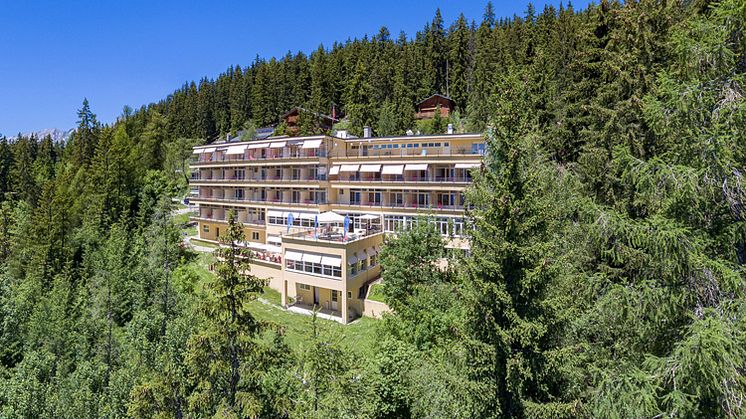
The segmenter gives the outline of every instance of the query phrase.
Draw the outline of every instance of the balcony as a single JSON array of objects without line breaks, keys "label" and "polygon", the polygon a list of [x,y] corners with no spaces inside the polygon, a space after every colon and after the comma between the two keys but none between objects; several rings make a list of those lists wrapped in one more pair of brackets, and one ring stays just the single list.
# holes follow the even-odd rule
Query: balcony
[{"label": "balcony", "polygon": [[327,180],[326,176],[318,176],[292,177],[294,176],[280,177],[269,176],[261,177],[210,177],[208,178],[193,174],[190,181],[198,183],[214,183],[229,182],[253,184],[272,183],[295,182],[308,182],[313,183]]},{"label": "balcony", "polygon": [[202,155],[198,158],[194,158],[190,159],[190,165],[198,166],[200,165],[221,164],[242,163],[263,162],[287,159],[315,159],[328,157],[326,150],[310,151],[304,152],[300,152],[286,151],[274,153],[268,153],[264,155],[258,153],[256,154],[248,153],[244,155],[232,155],[226,156],[213,154],[209,157]]},{"label": "balcony", "polygon": [[475,150],[464,147],[452,147],[450,148],[414,148],[384,149],[370,149],[348,150],[345,156],[335,156],[335,159],[356,159],[391,158],[421,158],[460,157],[481,157],[485,155],[484,150]]},{"label": "balcony", "polygon": [[[228,223],[226,216],[220,217],[213,216],[212,214],[207,214],[203,215],[190,217],[190,220],[195,221],[211,222]],[[249,219],[241,222],[245,225],[258,226],[265,226],[265,220],[261,219]]]},{"label": "balcony", "polygon": [[347,183],[383,183],[411,184],[434,183],[455,183],[468,184],[473,181],[471,177],[445,176],[430,176],[420,177],[410,176],[372,177],[357,176],[355,177],[343,178],[336,180],[332,180],[332,182]]},{"label": "balcony", "polygon": [[219,197],[201,195],[199,196],[190,198],[194,201],[203,201],[221,203],[226,203],[249,204],[253,203],[265,205],[273,204],[280,205],[303,206],[316,206],[329,204],[329,202],[325,200],[302,199],[298,200],[288,200],[267,198],[263,199],[250,198],[246,197],[242,198],[230,197]]},{"label": "balcony", "polygon": [[353,201],[348,203],[339,201],[337,202],[332,202],[331,205],[343,207],[357,207],[362,209],[367,208],[372,208],[388,209],[386,208],[397,209],[426,210],[462,211],[467,208],[465,205],[461,205],[431,204],[419,204],[415,202],[406,203],[402,202],[377,202],[373,201],[367,202],[357,202]]},{"label": "balcony", "polygon": [[318,228],[300,227],[292,227],[289,233],[281,235],[284,243],[286,239],[292,239],[315,242],[338,243],[346,244],[366,239],[375,236],[385,234],[381,231],[380,227],[367,229],[357,229],[344,235],[344,229],[340,227],[323,226]]}]

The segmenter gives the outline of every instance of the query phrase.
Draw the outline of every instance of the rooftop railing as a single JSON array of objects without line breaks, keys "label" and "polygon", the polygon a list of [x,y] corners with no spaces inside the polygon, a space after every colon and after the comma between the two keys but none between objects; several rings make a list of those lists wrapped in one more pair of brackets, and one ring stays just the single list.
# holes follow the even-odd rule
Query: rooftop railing
[{"label": "rooftop railing", "polygon": [[457,147],[451,147],[449,148],[424,148],[374,149],[368,149],[350,150],[343,156],[333,156],[339,159],[359,159],[389,157],[419,158],[436,157],[459,156],[482,156],[486,153],[482,149],[474,150],[469,148]]},{"label": "rooftop railing", "polygon": [[285,159],[291,159],[322,158],[327,156],[326,150],[317,150],[319,151],[297,152],[288,152],[268,153],[264,155],[258,155],[250,153],[235,155],[224,155],[213,153],[208,157],[204,155],[199,155],[199,157],[190,159],[190,164],[196,165],[203,164],[228,163],[235,162],[245,162],[274,160]]},{"label": "rooftop railing", "polygon": [[322,226],[317,228],[310,227],[291,227],[289,232],[281,236],[284,238],[297,239],[306,241],[336,243],[350,243],[368,238],[377,235],[384,234],[380,227],[367,229],[356,229],[353,231],[348,231],[345,235],[343,227]]}]

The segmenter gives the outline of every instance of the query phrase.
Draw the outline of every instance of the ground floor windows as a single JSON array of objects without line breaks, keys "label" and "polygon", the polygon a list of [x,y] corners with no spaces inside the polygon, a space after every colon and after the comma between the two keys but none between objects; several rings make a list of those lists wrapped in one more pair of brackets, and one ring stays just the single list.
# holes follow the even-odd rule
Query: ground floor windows
[{"label": "ground floor windows", "polygon": [[298,283],[296,284],[299,290],[311,291],[311,286],[306,284]]},{"label": "ground floor windows", "polygon": [[202,231],[205,233],[209,233],[210,230],[209,225],[205,225],[207,224],[203,225],[203,227]]}]

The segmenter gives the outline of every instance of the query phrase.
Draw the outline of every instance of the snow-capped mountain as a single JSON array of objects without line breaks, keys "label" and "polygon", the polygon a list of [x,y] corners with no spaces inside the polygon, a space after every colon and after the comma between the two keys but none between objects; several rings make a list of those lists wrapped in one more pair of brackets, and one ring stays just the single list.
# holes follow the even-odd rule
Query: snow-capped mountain
[{"label": "snow-capped mountain", "polygon": [[[27,137],[34,135],[37,139],[41,139],[49,135],[50,135],[54,143],[60,142],[64,142],[67,140],[74,130],[72,129],[67,130],[63,130],[56,128],[50,128],[32,132],[24,133],[23,132],[22,136]],[[11,141],[16,139],[16,135],[7,139]]]}]

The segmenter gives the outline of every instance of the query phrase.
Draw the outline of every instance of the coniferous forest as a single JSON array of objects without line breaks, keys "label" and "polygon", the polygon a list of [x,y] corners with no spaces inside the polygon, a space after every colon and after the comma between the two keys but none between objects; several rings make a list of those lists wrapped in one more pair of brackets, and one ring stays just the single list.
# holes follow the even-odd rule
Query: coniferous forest
[{"label": "coniferous forest", "polygon": [[[382,28],[378,34],[279,58],[256,58],[250,66],[233,66],[218,77],[184,85],[162,101],[134,110],[126,107],[114,124],[97,122],[94,103],[82,102],[74,135],[64,144],[31,136],[0,142],[0,418],[160,417],[477,418],[506,417],[745,417],[746,407],[746,0],[675,0],[605,1],[582,10],[568,6],[527,11],[523,16],[497,17],[488,4],[481,22],[469,22],[462,16],[449,25],[438,14],[412,37]],[[241,239],[241,228],[231,225],[214,274],[201,269],[200,256],[183,246],[172,198],[185,194],[191,147],[248,127],[273,125],[293,105],[330,115],[333,105],[353,133],[369,125],[380,135],[401,134],[414,127],[413,104],[436,91],[453,97],[457,111],[449,118],[459,130],[486,132],[488,153],[467,194],[471,254],[447,254],[442,237],[424,222],[388,241],[382,251],[383,298],[395,312],[369,325],[374,343],[369,349],[350,337],[357,325],[333,329],[314,320],[296,343],[289,327],[256,316],[265,283],[246,270],[245,250],[229,244]],[[451,258],[446,270],[436,269],[433,262],[442,255]]]}]

